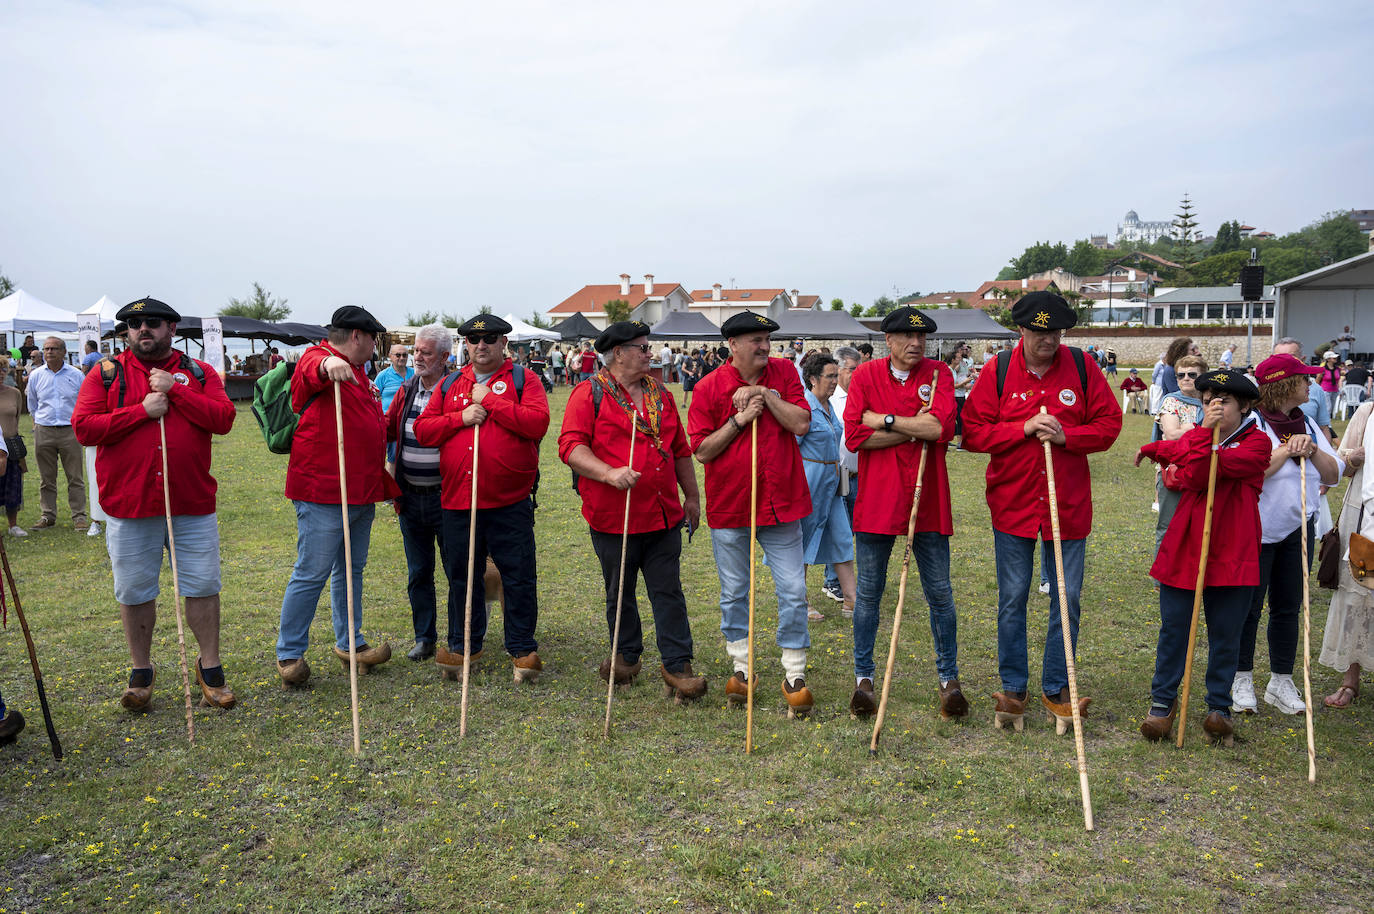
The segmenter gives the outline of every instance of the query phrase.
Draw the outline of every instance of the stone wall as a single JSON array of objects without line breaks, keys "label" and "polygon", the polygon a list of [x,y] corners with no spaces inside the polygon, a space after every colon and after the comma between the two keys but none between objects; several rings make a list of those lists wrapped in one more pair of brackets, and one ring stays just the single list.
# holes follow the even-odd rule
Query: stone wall
[{"label": "stone wall", "polygon": [[[1066,343],[1083,348],[1089,345],[1116,350],[1119,366],[1151,367],[1174,339],[1185,336],[1190,337],[1198,344],[1203,358],[1212,366],[1219,365],[1222,352],[1231,344],[1236,344],[1235,365],[1242,368],[1247,364],[1246,347],[1247,336],[1244,328],[1226,327],[1133,328],[1077,327],[1066,332]],[[1256,364],[1269,354],[1272,340],[1272,326],[1256,324],[1251,341],[1251,364]]]}]

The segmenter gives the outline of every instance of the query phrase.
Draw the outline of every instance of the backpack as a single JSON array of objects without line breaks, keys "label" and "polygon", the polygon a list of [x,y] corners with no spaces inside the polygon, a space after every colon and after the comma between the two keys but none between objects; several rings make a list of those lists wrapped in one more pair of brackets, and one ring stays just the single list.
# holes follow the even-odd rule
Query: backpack
[{"label": "backpack", "polygon": [[[1009,370],[1011,351],[1003,350],[997,353],[996,376],[996,389],[1000,401],[1003,392],[1006,376]],[[1081,349],[1074,347],[1066,347],[1071,355],[1076,365],[1082,390],[1086,396],[1087,380],[1086,363],[1084,353]]]},{"label": "backpack", "polygon": [[300,417],[323,391],[319,391],[309,397],[298,415],[292,408],[290,383],[296,362],[285,361],[272,368],[255,382],[251,410],[259,425],[269,450],[276,454],[290,454],[292,442]]},{"label": "backpack", "polygon": [[[600,384],[592,383],[593,425],[598,417],[604,393]],[[576,470],[570,467],[571,477],[571,486],[573,491],[580,495],[579,482],[579,475]]]},{"label": "backpack", "polygon": [[[100,369],[104,389],[108,392],[117,380],[118,386],[117,407],[123,407],[127,388],[127,383],[121,362],[111,357],[104,357],[97,363]],[[177,368],[184,371],[189,371],[202,386],[204,383],[205,374],[199,363],[184,353],[179,356]]]},{"label": "backpack", "polygon": [[[526,369],[518,364],[512,364],[512,379],[517,401],[522,401],[526,378]],[[440,386],[440,397],[446,396],[452,385],[461,375],[461,370],[450,373],[443,381]],[[540,470],[536,468],[536,474],[530,494],[533,509],[537,509],[538,505],[536,497],[540,481]]]}]

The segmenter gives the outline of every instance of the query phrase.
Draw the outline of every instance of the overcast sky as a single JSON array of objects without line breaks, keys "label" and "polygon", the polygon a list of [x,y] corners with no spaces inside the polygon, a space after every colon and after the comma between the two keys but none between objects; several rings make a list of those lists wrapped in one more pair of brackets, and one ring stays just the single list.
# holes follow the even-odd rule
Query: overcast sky
[{"label": "overcast sky", "polygon": [[258,281],[291,304],[294,319],[324,321],[339,304],[363,304],[390,325],[421,311],[543,312],[586,283],[613,283],[621,272],[688,286],[780,287],[867,303],[882,293],[973,289],[1031,242],[1112,233],[1128,208],[1144,219],[1169,219],[1186,190],[1207,233],[1232,217],[1282,234],[1336,208],[1374,208],[1374,93],[1371,88],[1374,6],[1367,1],[1312,4],[944,4],[935,12],[911,2],[480,3],[235,0],[164,2],[8,0],[0,5],[0,84],[5,87],[0,268],[30,294],[75,311],[107,294],[121,303],[149,293],[190,314],[210,314]]}]

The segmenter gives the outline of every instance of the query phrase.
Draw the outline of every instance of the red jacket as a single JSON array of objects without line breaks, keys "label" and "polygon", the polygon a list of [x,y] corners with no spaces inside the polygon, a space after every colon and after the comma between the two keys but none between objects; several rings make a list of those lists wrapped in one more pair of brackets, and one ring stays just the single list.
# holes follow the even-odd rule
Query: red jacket
[{"label": "red jacket", "polygon": [[1029,539],[1039,535],[1048,540],[1051,530],[1043,445],[1036,437],[1024,435],[1024,423],[1044,406],[1063,426],[1067,444],[1051,447],[1056,483],[1061,536],[1065,539],[1084,539],[1092,528],[1092,503],[1088,454],[1108,450],[1122,431],[1121,407],[1101,370],[1086,360],[1086,392],[1067,346],[1061,345],[1049,370],[1042,379],[1026,368],[1021,342],[1013,350],[1000,401],[997,393],[995,360],[988,363],[965,401],[962,417],[964,428],[963,445],[967,449],[992,455],[986,473],[987,497],[995,530]]},{"label": "red jacket", "polygon": [[141,400],[150,392],[149,369],[158,368],[171,372],[176,382],[168,393],[170,407],[164,418],[168,451],[168,477],[173,515],[205,515],[215,512],[217,483],[210,473],[212,434],[228,434],[237,415],[217,372],[208,363],[198,362],[204,377],[203,386],[191,372],[178,367],[183,354],[175,350],[159,363],[148,366],[128,350],[117,355],[124,381],[124,406],[118,406],[121,387],[117,377],[106,390],[99,364],[85,375],[71,421],[79,443],[97,447],[96,466],[101,508],[112,516],[125,519],[158,516],[165,514],[159,422],[148,417]]},{"label": "red jacket", "polygon": [[[305,350],[291,377],[292,407],[300,416],[293,438],[286,479],[285,494],[288,499],[324,504],[340,504],[337,422],[335,412],[334,382],[320,377],[320,367],[328,356],[345,357],[327,341]],[[352,505],[372,503],[397,496],[400,490],[385,469],[386,428],[379,391],[359,366],[352,366],[354,383],[340,383],[348,502]],[[302,414],[307,399],[319,394]]]},{"label": "red jacket", "polygon": [[[758,421],[758,476],[757,526],[766,526],[796,521],[810,514],[812,507],[797,440],[765,407]],[[750,521],[751,471],[751,432],[746,426],[715,459],[705,462],[706,509],[708,525],[713,528],[749,527]],[[732,402],[733,393],[746,384],[732,362],[726,362],[696,384],[688,415],[688,434],[694,452],[736,412]],[[777,392],[783,400],[809,411],[795,365],[789,360],[771,357],[756,384]]]},{"label": "red jacket", "polygon": [[[676,474],[676,460],[692,456],[675,402],[665,385],[659,385],[662,395],[660,435],[657,443],[641,434],[636,435],[633,469],[643,474],[631,491],[629,533],[660,532],[680,525],[684,516]],[[569,455],[580,445],[588,446],[596,457],[614,468],[628,465],[631,418],[609,395],[604,395],[594,417],[592,390],[595,381],[579,383],[569,398],[558,443],[560,459],[567,463]],[[583,504],[582,513],[591,528],[601,533],[622,534],[626,492],[584,476],[577,481]]]},{"label": "red jacket", "polygon": [[[536,374],[527,371],[521,397],[516,396],[512,361],[508,358],[487,382],[490,392],[481,402],[488,414],[480,427],[478,507],[484,509],[508,506],[529,497],[534,485],[539,463],[539,444],[548,429],[550,412],[546,394]],[[442,481],[441,504],[446,509],[469,510],[471,494],[473,427],[463,426],[462,411],[473,402],[470,395],[477,382],[470,362],[452,380],[446,394],[433,394],[425,410],[414,423],[414,433],[420,446],[439,447]]]},{"label": "red jacket", "polygon": [[1146,383],[1138,377],[1129,376],[1121,382],[1120,389],[1126,392],[1146,391],[1148,389]]},{"label": "red jacket", "polygon": [[906,383],[897,380],[890,371],[890,357],[861,364],[854,370],[847,393],[844,420],[846,446],[858,455],[859,475],[853,527],[856,532],[893,535],[906,535],[923,443],[908,442],[881,449],[863,449],[861,445],[875,433],[861,422],[865,411],[912,417],[930,400],[932,379],[938,376],[932,413],[942,423],[939,441],[928,442],[926,463],[916,527],[917,532],[938,532],[947,536],[953,533],[951,503],[946,464],[947,444],[954,436],[955,418],[953,372],[939,360],[924,358],[914,367]]},{"label": "red jacket", "polygon": [[[1252,420],[1231,436],[1218,451],[1218,465],[1205,587],[1257,585],[1259,581],[1260,521],[1258,503],[1271,453],[1270,438]],[[1198,426],[1174,441],[1163,440],[1142,446],[1141,454],[1162,465],[1176,464],[1182,489],[1180,500],[1149,574],[1162,584],[1191,591],[1195,589],[1205,517],[1212,430]]]}]

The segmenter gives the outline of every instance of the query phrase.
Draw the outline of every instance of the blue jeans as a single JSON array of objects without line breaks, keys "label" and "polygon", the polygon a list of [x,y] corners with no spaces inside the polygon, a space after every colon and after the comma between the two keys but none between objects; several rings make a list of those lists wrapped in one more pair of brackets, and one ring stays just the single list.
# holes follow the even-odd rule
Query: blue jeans
[{"label": "blue jeans", "polygon": [[[1208,662],[1206,673],[1206,698],[1209,709],[1222,711],[1229,716],[1232,703],[1231,692],[1240,650],[1241,630],[1250,607],[1252,586],[1214,586],[1203,589],[1203,604],[1207,628]],[[1152,701],[1168,707],[1175,700],[1185,669],[1194,591],[1161,584],[1160,593],[1161,624],[1158,641],[1156,667],[1151,686]]]},{"label": "blue jeans", "polygon": [[[1299,634],[1299,625],[1302,602],[1302,578],[1309,573],[1314,551],[1314,518],[1309,518],[1307,522],[1276,543],[1262,544],[1259,553],[1259,584],[1253,588],[1249,609],[1240,635],[1238,669],[1242,671],[1253,671],[1255,649],[1259,622],[1267,593],[1269,601],[1269,621],[1267,629],[1271,673],[1288,674],[1293,673]],[[1305,533],[1307,540],[1308,568],[1302,566],[1302,538]]]},{"label": "blue jeans", "polygon": [[[349,646],[346,580],[344,576],[344,549],[341,505],[294,501],[298,525],[298,556],[284,595],[276,651],[279,661],[304,657],[309,644],[309,632],[325,582],[330,582],[332,618],[337,648],[347,651]],[[348,507],[353,580],[355,639],[359,646],[367,643],[362,630],[362,575],[367,559],[375,507],[370,503]]]},{"label": "blue jeans", "polygon": [[[853,515],[857,492],[857,477],[850,477],[849,494],[842,496],[851,529],[853,525]],[[825,564],[824,587],[835,592],[840,592],[840,586],[838,577],[834,570],[833,564]]]},{"label": "blue jeans", "polygon": [[[502,579],[504,615],[504,647],[511,657],[521,657],[537,650],[535,635],[538,615],[537,584],[533,507],[531,499],[527,497],[511,505],[477,510],[477,517],[471,617],[471,649],[473,653],[482,650],[488,626],[488,618],[484,585],[485,557],[490,555]],[[467,595],[468,553],[470,518],[468,510],[444,509],[443,514],[443,561],[449,580],[448,623],[448,648],[456,653],[464,651],[464,612]]]},{"label": "blue jeans", "polygon": [[400,511],[398,518],[407,564],[407,593],[412,612],[415,640],[433,645],[437,641],[435,572],[436,566],[436,542],[441,553],[443,548],[442,511],[439,488],[423,492],[403,485],[403,495],[399,497]]},{"label": "blue jeans", "polygon": [[[1004,692],[1027,692],[1028,674],[1027,641],[1027,599],[1031,580],[1036,539],[1017,536],[993,529],[998,583],[998,642],[999,670]],[[1053,697],[1068,685],[1059,602],[1060,596],[1052,542],[1044,542],[1042,546],[1042,567],[1048,569],[1051,600],[1042,665],[1042,692]],[[1079,601],[1082,584],[1086,539],[1061,540],[1063,556],[1071,639],[1076,653],[1080,611]]]},{"label": "blue jeans", "polygon": [[[942,681],[957,679],[957,615],[951,589],[949,538],[937,532],[917,532],[912,543],[913,556],[919,572],[921,586],[928,606],[938,674]],[[856,536],[857,593],[853,619],[855,676],[872,678],[875,673],[873,654],[880,613],[879,608],[886,587],[888,564],[896,536],[858,532]]]},{"label": "blue jeans", "polygon": [[[807,623],[807,601],[800,520],[789,523],[757,527],[757,539],[763,550],[774,578],[779,617],[776,640],[779,647],[787,649],[807,649],[810,645]],[[711,529],[713,554],[717,564],[721,588],[721,630],[727,642],[740,641],[748,636],[749,577],[751,557],[749,553],[749,527]]]}]

